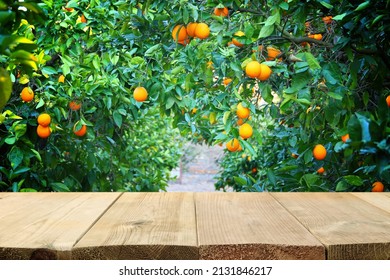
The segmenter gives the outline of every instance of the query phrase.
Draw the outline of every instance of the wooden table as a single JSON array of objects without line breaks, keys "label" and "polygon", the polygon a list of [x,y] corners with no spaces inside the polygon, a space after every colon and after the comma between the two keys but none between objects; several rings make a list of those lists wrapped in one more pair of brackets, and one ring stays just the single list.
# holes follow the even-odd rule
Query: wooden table
[{"label": "wooden table", "polygon": [[0,259],[390,259],[390,193],[0,193]]}]

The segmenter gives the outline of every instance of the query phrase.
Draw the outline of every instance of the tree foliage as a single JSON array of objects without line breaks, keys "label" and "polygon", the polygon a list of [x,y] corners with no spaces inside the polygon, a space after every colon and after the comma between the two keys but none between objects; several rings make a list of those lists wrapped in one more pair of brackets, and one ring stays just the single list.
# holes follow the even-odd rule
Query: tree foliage
[{"label": "tree foliage", "polygon": [[[367,191],[375,181],[382,181],[387,187],[390,182],[390,111],[386,101],[389,91],[390,48],[389,43],[389,1],[238,1],[196,1],[192,0],[160,1],[96,1],[49,1],[24,7],[31,12],[37,11],[46,18],[40,23],[29,17],[29,12],[20,14],[10,3],[0,6],[1,10],[18,14],[17,18],[26,19],[12,22],[13,30],[7,37],[25,38],[35,47],[19,46],[29,53],[30,62],[16,61],[12,49],[1,41],[1,64],[10,74],[13,85],[11,98],[4,110],[0,144],[2,181],[3,189],[76,190],[157,190],[166,186],[167,173],[177,163],[177,131],[167,126],[170,122],[185,137],[210,145],[225,144],[233,138],[239,139],[242,151],[226,152],[216,188],[230,187],[238,191]],[[177,42],[171,31],[178,25],[187,26],[190,22],[207,23],[211,32],[207,39],[190,38],[184,42]],[[53,116],[52,134],[47,140],[37,139],[35,132],[37,115],[45,110]],[[253,136],[246,140],[240,139],[236,111],[239,103],[249,108],[251,117],[244,121],[253,126]],[[262,80],[250,78],[245,75],[246,65],[254,59],[272,68],[271,78]],[[35,103],[22,103],[17,95],[26,84],[36,91]],[[148,102],[138,103],[131,96],[136,86],[144,86],[149,91]],[[79,139],[70,132],[78,120],[88,126],[88,137]],[[328,152],[324,161],[313,159],[312,150],[316,144],[323,144]],[[82,102],[82,111],[71,111],[68,106],[70,101]],[[215,7],[229,9],[228,17],[218,16],[213,13]],[[345,143],[340,139],[347,133],[350,137]],[[242,43],[241,48],[232,43],[235,39]],[[317,174],[319,167],[325,167],[325,173]],[[271,55],[272,48],[278,50],[276,57]],[[64,83],[57,81],[60,74],[64,76]],[[2,11],[0,21],[7,22]]]}]

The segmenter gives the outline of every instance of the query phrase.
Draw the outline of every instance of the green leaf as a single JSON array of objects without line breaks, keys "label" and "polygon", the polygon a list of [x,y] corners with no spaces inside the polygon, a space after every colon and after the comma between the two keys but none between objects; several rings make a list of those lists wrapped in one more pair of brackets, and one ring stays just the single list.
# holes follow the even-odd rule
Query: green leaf
[{"label": "green leaf", "polygon": [[144,55],[147,57],[149,56],[153,56],[157,50],[161,47],[160,44],[157,44],[151,47],[146,51]]},{"label": "green leaf", "polygon": [[338,100],[342,100],[344,96],[342,93],[329,92],[326,94],[332,98]]},{"label": "green leaf", "polygon": [[320,4],[329,9],[332,9],[333,7],[334,6],[324,1],[320,1],[319,0]]},{"label": "green leaf", "polygon": [[258,38],[261,39],[259,38],[264,38],[269,36],[273,33],[274,29],[274,25],[267,25],[269,26],[264,26],[262,27]]},{"label": "green leaf", "polygon": [[344,14],[337,15],[332,18],[333,20],[340,21],[348,14],[346,13],[342,13]]},{"label": "green leaf", "polygon": [[42,68],[42,74],[46,76],[47,75],[51,75],[59,73],[57,71],[57,70],[52,67],[48,66],[46,66]]},{"label": "green leaf", "polygon": [[370,6],[370,1],[367,1],[362,3],[354,10],[356,11],[360,11],[366,9]]},{"label": "green leaf", "polygon": [[353,141],[361,141],[362,137],[362,133],[360,123],[356,116],[354,115],[353,114],[348,122],[348,126],[347,124],[349,135],[350,133],[350,139]]},{"label": "green leaf", "polygon": [[16,146],[14,146],[8,154],[8,158],[11,163],[11,167],[14,169],[15,169],[22,163],[23,159],[23,152]]},{"label": "green leaf", "polygon": [[122,122],[123,120],[122,116],[118,111],[114,111],[113,116],[114,121],[116,125],[120,128],[122,126]]},{"label": "green leaf", "polygon": [[314,70],[317,69],[321,69],[321,67],[318,61],[311,53],[307,52],[305,52],[305,56],[306,60],[309,65],[310,69]]},{"label": "green leaf", "polygon": [[267,172],[267,177],[269,181],[270,181],[272,185],[276,186],[277,181],[276,178],[275,174],[274,173],[271,169],[268,169]]},{"label": "green leaf", "polygon": [[356,186],[360,186],[363,185],[364,182],[363,181],[359,176],[351,175],[346,175],[348,176],[344,176],[343,178],[348,184]]},{"label": "green leaf", "polygon": [[7,103],[11,95],[12,89],[12,83],[11,78],[7,71],[5,69],[1,68],[0,69],[0,113]]},{"label": "green leaf", "polygon": [[348,186],[346,182],[344,181],[339,181],[336,187],[336,192],[339,192],[344,191],[348,189]]},{"label": "green leaf", "polygon": [[69,188],[64,184],[62,183],[56,182],[58,183],[50,183],[50,185],[49,185],[54,191],[61,192],[70,192]]},{"label": "green leaf", "polygon": [[235,182],[241,186],[245,186],[247,184],[247,180],[245,180],[245,179],[241,177],[235,176],[234,179]]}]

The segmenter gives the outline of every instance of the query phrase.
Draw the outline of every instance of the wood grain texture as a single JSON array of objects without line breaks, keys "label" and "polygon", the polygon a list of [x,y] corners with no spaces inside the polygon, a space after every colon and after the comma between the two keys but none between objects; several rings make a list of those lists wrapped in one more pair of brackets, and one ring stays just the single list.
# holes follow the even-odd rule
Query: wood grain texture
[{"label": "wood grain texture", "polygon": [[[0,259],[66,259],[70,258],[70,252],[73,246],[85,233],[113,202],[121,195],[117,193],[35,193],[25,194],[19,193],[1,199],[0,208],[1,217],[0,218]],[[4,209],[8,209],[4,214]]]},{"label": "wood grain texture", "polygon": [[325,249],[320,242],[313,237],[309,232],[268,193],[197,193],[195,196],[198,230],[199,253],[201,259],[325,259]]},{"label": "wood grain texture", "polygon": [[308,229],[316,237],[326,246],[328,259],[390,259],[390,214],[387,212],[349,193],[273,193],[272,195]]},{"label": "wood grain texture", "polygon": [[352,193],[352,194],[369,203],[390,213],[390,193],[377,193],[373,192],[375,193]]},{"label": "wood grain texture", "polygon": [[74,259],[197,259],[198,255],[194,200],[193,193],[125,193],[120,198],[76,245],[72,253]]}]

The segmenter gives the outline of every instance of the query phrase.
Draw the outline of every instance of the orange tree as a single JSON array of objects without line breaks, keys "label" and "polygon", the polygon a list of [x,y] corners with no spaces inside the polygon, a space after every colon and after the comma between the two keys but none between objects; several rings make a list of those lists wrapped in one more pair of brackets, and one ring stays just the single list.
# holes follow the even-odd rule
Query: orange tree
[{"label": "orange tree", "polygon": [[[59,1],[44,1],[44,3],[22,3],[29,13],[45,16],[44,22],[39,22],[23,13],[17,7],[13,10],[16,16],[25,19],[17,21],[10,37],[23,38],[29,43],[33,43],[34,48],[24,50],[23,54],[32,59],[28,62],[14,59],[12,44],[2,41],[5,50],[2,56],[2,74],[13,82],[11,97],[3,110],[0,132],[0,189],[6,191],[155,191],[165,188],[170,177],[170,170],[178,164],[180,143],[175,130],[171,127],[169,119],[162,118],[156,108],[152,106],[153,100],[138,103],[133,97],[133,91],[139,84],[152,91],[153,85],[144,55],[137,55],[145,48],[140,40],[139,46],[129,44],[130,39],[123,36],[121,30],[124,18],[130,15],[136,17],[132,10],[122,13],[109,2],[95,3],[88,1],[72,1],[68,3]],[[6,14],[11,10],[14,1],[9,1],[2,8]],[[49,114],[50,118],[40,118],[43,113]]]},{"label": "orange tree", "polygon": [[[149,169],[131,163],[141,159],[151,164],[159,148],[133,150],[132,141],[149,117],[164,123],[171,119],[182,135],[209,145],[225,144],[229,148],[221,164],[223,168],[216,188],[232,187],[238,191],[265,191],[369,190],[376,180],[389,187],[389,108],[385,100],[389,93],[389,24],[388,1],[278,1],[130,1],[45,1],[42,7],[47,17],[43,27],[36,27],[33,33],[36,44],[37,70],[32,74],[14,80],[14,98],[26,81],[39,95],[34,104],[7,104],[8,108],[19,109],[16,116],[28,106],[30,114],[22,116],[28,132],[34,134],[37,114],[47,110],[52,116],[52,133],[46,140],[32,141],[38,145],[29,157],[40,162],[33,165],[40,181],[49,182],[44,188],[77,186],[88,189],[111,189],[104,182],[111,181],[115,187],[121,183],[133,190],[134,176],[148,184],[153,176],[166,161],[164,157]],[[170,128],[160,131],[161,122],[145,131],[151,134],[149,148],[157,139],[173,147],[175,131]],[[147,90],[147,102],[136,102],[132,96],[134,88],[142,86]],[[69,133],[80,119],[76,131],[87,125],[87,138],[80,139]],[[64,167],[68,156],[73,156],[71,168],[63,168],[63,175],[55,169],[45,172],[56,164]],[[18,154],[19,164],[26,161],[25,156],[20,161],[20,152],[11,152],[15,144],[7,144],[5,154]],[[15,158],[7,155],[8,165],[1,170],[7,176]],[[29,170],[24,172],[21,180],[12,182],[17,186],[33,173]],[[7,136],[15,122],[8,115]],[[81,110],[67,109],[70,101],[75,109],[82,103]],[[313,148],[319,144],[324,146],[313,155]],[[131,176],[119,181],[112,180],[122,176]],[[80,176],[73,176],[74,170],[80,170]],[[18,31],[27,33],[29,26]],[[149,190],[138,186],[135,190]]]}]

